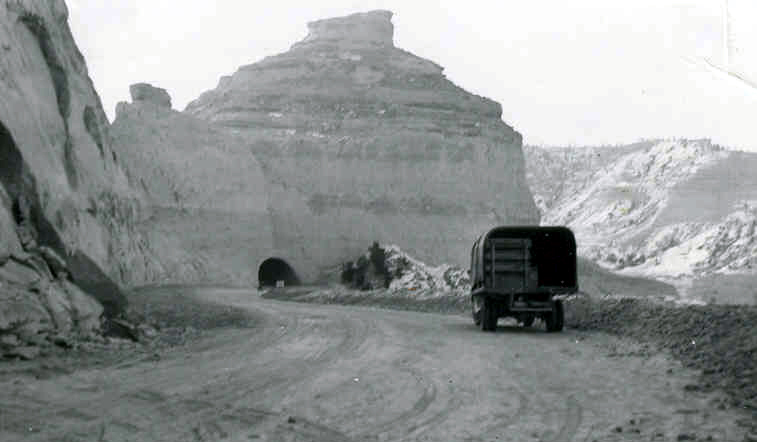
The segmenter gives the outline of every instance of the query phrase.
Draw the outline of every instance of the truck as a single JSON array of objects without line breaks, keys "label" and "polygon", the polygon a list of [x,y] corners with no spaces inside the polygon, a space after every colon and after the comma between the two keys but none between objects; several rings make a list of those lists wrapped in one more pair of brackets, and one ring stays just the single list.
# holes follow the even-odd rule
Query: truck
[{"label": "truck", "polygon": [[564,325],[563,298],[578,292],[576,244],[574,233],[566,226],[498,226],[484,233],[475,241],[471,250],[471,263],[470,267],[472,316],[475,324],[485,331],[495,331],[500,317],[512,317],[527,327],[531,327],[537,318],[542,320],[548,332],[560,332]]}]

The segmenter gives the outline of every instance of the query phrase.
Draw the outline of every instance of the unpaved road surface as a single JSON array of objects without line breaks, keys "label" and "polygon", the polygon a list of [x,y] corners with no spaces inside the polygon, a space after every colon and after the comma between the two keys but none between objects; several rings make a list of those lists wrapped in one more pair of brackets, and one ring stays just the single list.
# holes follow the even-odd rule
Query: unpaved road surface
[{"label": "unpaved road surface", "polygon": [[744,440],[745,430],[734,422],[744,418],[734,410],[719,410],[711,405],[712,397],[683,388],[696,377],[662,354],[641,353],[631,344],[606,335],[571,331],[550,335],[537,327],[529,329],[501,325],[496,333],[481,333],[468,317],[383,310],[361,307],[302,304],[262,299],[254,292],[223,289],[196,289],[193,295],[248,310],[257,325],[246,329],[222,329],[187,347],[176,347],[155,358],[138,358],[115,366],[81,370],[46,380],[6,378],[0,385],[0,441],[217,441],[593,441]]}]

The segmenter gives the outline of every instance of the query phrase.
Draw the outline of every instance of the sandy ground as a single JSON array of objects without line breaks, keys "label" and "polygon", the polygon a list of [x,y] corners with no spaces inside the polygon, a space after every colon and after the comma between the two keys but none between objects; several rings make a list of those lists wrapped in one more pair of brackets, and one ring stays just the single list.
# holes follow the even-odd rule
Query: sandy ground
[{"label": "sandy ground", "polygon": [[248,325],[216,329],[184,345],[168,347],[148,356],[141,352],[102,367],[88,367],[48,377],[0,375],[0,440],[5,441],[243,441],[654,441],[701,440],[740,441],[745,439],[744,415],[737,409],[718,410],[716,393],[689,391],[684,386],[696,381],[697,373],[686,369],[663,353],[646,351],[637,344],[600,333],[568,331],[548,335],[542,329],[500,325],[496,333],[481,333],[467,316],[381,310],[369,307],[302,304],[261,298],[255,291],[203,288],[184,293],[249,313]]}]

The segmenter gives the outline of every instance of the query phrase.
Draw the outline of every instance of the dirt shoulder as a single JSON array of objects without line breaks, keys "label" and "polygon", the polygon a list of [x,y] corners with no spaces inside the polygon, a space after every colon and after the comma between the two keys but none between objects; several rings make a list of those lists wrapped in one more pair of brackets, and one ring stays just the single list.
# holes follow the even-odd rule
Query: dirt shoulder
[{"label": "dirt shoulder", "polygon": [[179,352],[220,329],[231,328],[253,328],[259,323],[252,313],[244,309],[216,303],[194,295],[200,287],[178,286],[139,287],[128,292],[129,307],[126,316],[126,321],[138,329],[138,341],[122,338],[99,336],[89,336],[83,339],[70,338],[62,345],[40,342],[39,357],[32,360],[0,360],[0,382],[21,378],[48,379],[86,369],[128,366],[143,361],[157,361],[169,352]]},{"label": "dirt shoulder", "polygon": [[568,303],[566,309],[566,324],[573,329],[601,331],[655,345],[656,349],[668,351],[686,367],[701,371],[699,382],[686,386],[693,391],[709,391],[720,389],[728,393],[730,401],[719,406],[739,407],[750,413],[757,423],[757,306],[721,305],[694,305],[680,306],[658,303],[640,299],[603,299],[577,298]]}]

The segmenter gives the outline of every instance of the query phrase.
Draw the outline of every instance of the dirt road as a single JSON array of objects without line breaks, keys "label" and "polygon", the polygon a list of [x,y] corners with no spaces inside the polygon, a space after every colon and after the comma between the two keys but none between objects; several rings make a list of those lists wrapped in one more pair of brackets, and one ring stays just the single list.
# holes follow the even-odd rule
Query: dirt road
[{"label": "dirt road", "polygon": [[720,411],[710,404],[711,397],[683,388],[696,377],[665,356],[641,352],[631,344],[605,335],[570,332],[547,334],[541,329],[500,326],[497,333],[480,333],[467,317],[381,310],[373,308],[301,304],[262,299],[255,293],[239,290],[197,289],[193,295],[246,309],[254,316],[256,326],[249,329],[223,329],[187,348],[177,347],[154,359],[138,359],[113,367],[83,370],[47,380],[8,380],[0,384],[0,441],[42,441],[415,441],[592,441],[743,440],[745,431],[734,422],[741,417],[734,411]]}]

